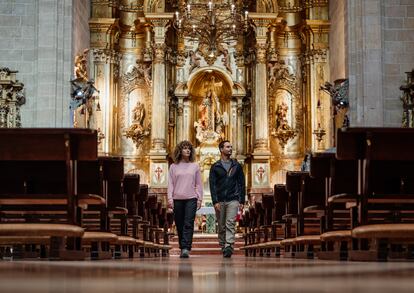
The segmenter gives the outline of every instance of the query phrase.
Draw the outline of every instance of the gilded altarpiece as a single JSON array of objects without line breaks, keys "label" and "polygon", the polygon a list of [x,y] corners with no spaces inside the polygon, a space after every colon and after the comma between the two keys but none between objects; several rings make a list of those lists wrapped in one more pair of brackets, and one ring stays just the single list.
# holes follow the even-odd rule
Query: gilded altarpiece
[{"label": "gilded altarpiece", "polygon": [[[244,165],[249,193],[257,193],[269,191],[275,183],[284,182],[284,174],[290,170],[298,170],[305,152],[325,149],[332,146],[331,107],[329,96],[319,90],[329,77],[329,39],[328,0],[292,0],[232,1],[249,12],[244,31],[235,40],[216,43],[213,50],[201,40],[195,40],[180,33],[175,11],[183,7],[184,1],[137,1],[133,0],[107,1],[92,0],[92,17],[90,21],[91,39],[91,51],[94,57],[94,77],[100,93],[100,102],[103,109],[102,128],[105,135],[102,151],[108,154],[125,156],[126,171],[141,174],[141,183],[148,183],[156,192],[164,193],[167,182],[168,165],[171,161],[173,148],[180,140],[189,139],[197,148],[197,158],[203,173],[203,182],[207,200],[209,199],[208,174],[211,164],[219,158],[218,143],[225,138],[232,142],[234,156]],[[190,2],[208,5],[208,1],[200,0]],[[108,57],[98,59],[100,50]],[[217,5],[229,1],[213,1]]]}]

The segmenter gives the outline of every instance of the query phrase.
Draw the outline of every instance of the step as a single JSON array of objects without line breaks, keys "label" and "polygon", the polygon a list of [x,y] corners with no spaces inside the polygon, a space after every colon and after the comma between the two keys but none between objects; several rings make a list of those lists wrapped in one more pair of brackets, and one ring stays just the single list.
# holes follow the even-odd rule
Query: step
[{"label": "step", "polygon": [[[191,255],[222,255],[222,252],[220,248],[192,248],[191,253]],[[178,255],[180,254],[180,250],[178,248],[174,248],[170,250],[170,255]],[[241,250],[235,247],[233,255],[244,255],[244,251]]]},{"label": "step", "polygon": [[[193,234],[193,245],[191,255],[221,255],[222,253],[221,249],[218,243],[218,234]],[[245,253],[238,248],[244,246],[244,239],[241,234],[236,234],[234,246],[235,249],[234,252],[235,255],[242,255]],[[171,255],[179,255],[180,253],[178,241],[178,236],[174,236],[170,241],[170,246],[171,244],[173,248],[170,252]]]}]

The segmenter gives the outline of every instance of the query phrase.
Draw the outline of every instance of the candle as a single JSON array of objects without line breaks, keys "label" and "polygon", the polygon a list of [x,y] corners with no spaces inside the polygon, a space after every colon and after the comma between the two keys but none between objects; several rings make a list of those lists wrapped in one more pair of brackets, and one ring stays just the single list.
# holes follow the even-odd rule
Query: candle
[{"label": "candle", "polygon": [[208,3],[208,7],[209,11],[212,11],[213,5],[213,4],[210,0]]}]

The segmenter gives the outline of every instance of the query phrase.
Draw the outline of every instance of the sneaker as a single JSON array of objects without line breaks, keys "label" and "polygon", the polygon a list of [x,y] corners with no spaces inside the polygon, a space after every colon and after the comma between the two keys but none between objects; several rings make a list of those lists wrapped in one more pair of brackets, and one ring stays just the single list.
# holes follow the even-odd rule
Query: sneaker
[{"label": "sneaker", "polygon": [[180,258],[189,258],[189,250],[187,249],[182,249],[181,251]]},{"label": "sneaker", "polygon": [[225,248],[224,247],[223,253],[223,257],[227,258],[231,258],[231,257],[233,253],[233,251],[231,247],[229,246]]}]

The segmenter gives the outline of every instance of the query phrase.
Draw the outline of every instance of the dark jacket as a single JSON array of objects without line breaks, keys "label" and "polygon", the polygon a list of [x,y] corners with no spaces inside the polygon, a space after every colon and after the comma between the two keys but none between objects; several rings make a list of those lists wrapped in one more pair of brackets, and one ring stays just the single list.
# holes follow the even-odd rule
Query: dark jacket
[{"label": "dark jacket", "polygon": [[244,204],[245,200],[245,179],[242,167],[237,161],[232,159],[230,168],[228,173],[222,164],[220,160],[214,163],[211,168],[209,178],[210,190],[213,204],[220,202],[228,202],[234,200],[238,200],[240,204]]}]

